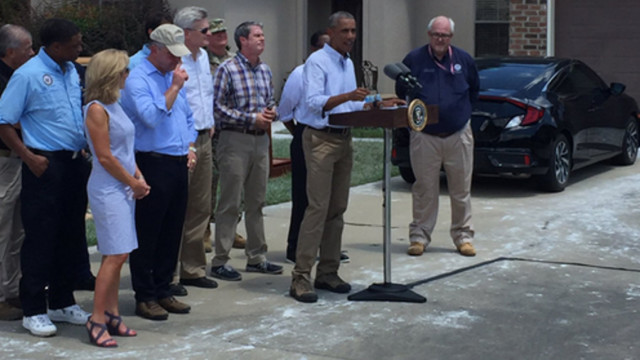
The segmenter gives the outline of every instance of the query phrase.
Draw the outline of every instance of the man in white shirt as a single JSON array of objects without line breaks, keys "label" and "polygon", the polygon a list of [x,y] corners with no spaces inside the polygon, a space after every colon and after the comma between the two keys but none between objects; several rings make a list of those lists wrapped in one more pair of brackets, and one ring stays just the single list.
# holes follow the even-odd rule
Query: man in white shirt
[{"label": "man in white shirt", "polygon": [[[204,245],[202,235],[209,224],[209,218],[211,211],[211,174],[212,161],[211,138],[214,132],[213,97],[213,84],[207,52],[202,48],[208,45],[209,24],[206,9],[199,7],[192,6],[179,9],[174,18],[174,24],[182,28],[185,33],[185,44],[191,53],[182,57],[182,67],[190,77],[184,84],[187,100],[193,112],[194,122],[198,135],[194,144],[197,157],[197,162],[189,174],[189,183],[187,209],[185,217],[180,255],[176,272],[174,276],[175,286],[171,288],[174,295],[186,295],[186,290],[177,284],[179,279],[180,284],[205,288],[217,288],[217,283],[213,280],[206,277],[206,261]],[[182,292],[181,294],[174,292],[174,289]]]}]

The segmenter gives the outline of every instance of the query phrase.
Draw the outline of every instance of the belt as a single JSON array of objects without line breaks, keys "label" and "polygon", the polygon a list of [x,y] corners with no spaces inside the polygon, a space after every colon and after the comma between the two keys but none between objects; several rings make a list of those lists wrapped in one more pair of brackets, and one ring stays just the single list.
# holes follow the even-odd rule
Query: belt
[{"label": "belt", "polygon": [[242,128],[230,127],[222,127],[221,130],[224,131],[228,131],[226,130],[242,133],[256,136],[260,136],[266,134],[266,130],[254,130]]},{"label": "belt", "polygon": [[445,132],[441,133],[426,133],[429,135],[438,137],[442,138],[446,138],[454,134],[456,132]]},{"label": "belt", "polygon": [[176,161],[185,162],[187,161],[187,155],[171,155],[154,152],[137,152],[136,155],[145,156],[156,158],[160,158],[165,159]]},{"label": "belt", "polygon": [[204,129],[200,130],[197,130],[197,132],[199,136],[202,135],[206,135],[204,134],[208,135],[210,133],[210,129]]},{"label": "belt", "polygon": [[346,135],[350,134],[350,128],[340,128],[326,127],[318,129],[307,125],[302,124],[304,126],[314,130],[333,134]]},{"label": "belt", "polygon": [[76,159],[80,155],[81,151],[60,150],[56,151],[48,151],[30,148],[29,149],[32,153],[50,158],[69,159]]},{"label": "belt", "polygon": [[11,151],[6,149],[0,149],[0,157],[10,157]]}]

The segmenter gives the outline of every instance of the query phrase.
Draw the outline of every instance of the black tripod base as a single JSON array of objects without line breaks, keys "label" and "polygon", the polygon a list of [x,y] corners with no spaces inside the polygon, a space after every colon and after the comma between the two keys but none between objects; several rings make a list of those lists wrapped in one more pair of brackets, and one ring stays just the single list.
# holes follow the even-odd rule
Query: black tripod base
[{"label": "black tripod base", "polygon": [[390,283],[374,283],[366,289],[354,294],[348,296],[348,300],[355,301],[383,301],[404,302],[423,303],[428,302],[426,298],[412,291],[405,285]]}]

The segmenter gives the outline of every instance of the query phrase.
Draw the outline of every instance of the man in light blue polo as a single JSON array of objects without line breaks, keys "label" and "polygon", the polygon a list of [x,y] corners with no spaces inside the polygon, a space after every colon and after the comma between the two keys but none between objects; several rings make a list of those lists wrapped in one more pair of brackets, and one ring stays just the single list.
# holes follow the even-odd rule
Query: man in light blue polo
[{"label": "man in light blue polo", "polygon": [[[90,169],[89,163],[79,153],[86,146],[81,109],[81,93],[78,74],[72,62],[77,58],[82,48],[82,37],[77,26],[71,22],[61,19],[49,19],[41,26],[40,33],[42,47],[38,54],[14,72],[0,100],[0,138],[23,160],[21,203],[25,237],[21,251],[22,278],[20,284],[20,298],[24,313],[23,326],[35,336],[50,336],[56,334],[56,328],[51,321],[61,321],[81,325],[85,324],[89,315],[76,304],[73,294],[74,262],[68,260],[84,256],[79,250],[86,251],[84,216],[87,204],[86,185]],[[21,124],[23,140],[19,138],[13,127],[17,122]]]}]

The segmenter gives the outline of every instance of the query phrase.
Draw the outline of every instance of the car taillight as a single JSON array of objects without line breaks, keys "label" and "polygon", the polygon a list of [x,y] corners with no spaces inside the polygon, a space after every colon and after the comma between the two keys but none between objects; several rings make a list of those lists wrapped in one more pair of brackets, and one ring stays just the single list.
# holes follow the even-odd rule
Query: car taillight
[{"label": "car taillight", "polygon": [[521,124],[522,125],[526,125],[534,123],[538,121],[542,118],[544,114],[544,110],[543,109],[539,109],[531,106],[527,106],[526,109],[527,111],[525,116]]},{"label": "car taillight", "polygon": [[511,119],[505,128],[510,128],[518,126],[523,126],[532,124],[538,122],[544,115],[545,110],[526,104],[516,100],[511,99],[507,99],[507,103],[508,102],[522,109],[526,110],[525,114],[516,116]]}]

